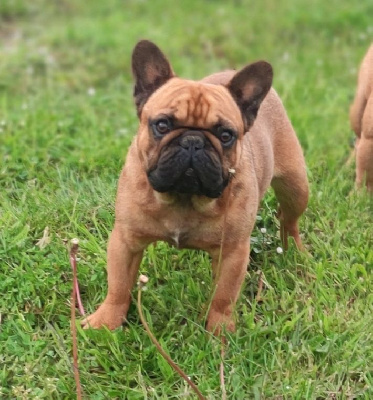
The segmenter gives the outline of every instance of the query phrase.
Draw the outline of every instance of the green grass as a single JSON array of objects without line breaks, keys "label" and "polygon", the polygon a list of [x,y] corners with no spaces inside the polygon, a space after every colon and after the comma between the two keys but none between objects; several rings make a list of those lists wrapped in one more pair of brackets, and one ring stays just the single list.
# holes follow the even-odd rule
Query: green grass
[{"label": "green grass", "polygon": [[[301,222],[302,234],[310,256],[299,254],[293,247],[281,256],[275,250],[280,245],[274,213],[276,202],[271,191],[263,201],[254,235],[252,258],[245,286],[237,306],[237,332],[229,336],[229,347],[224,361],[228,399],[373,399],[373,254],[372,203],[366,194],[353,193],[354,165],[345,165],[353,136],[349,128],[348,109],[355,90],[357,69],[373,35],[373,2],[366,0],[205,1],[158,1],[0,0],[0,399],[74,399],[75,385],[71,366],[70,297],[72,275],[63,239],[80,238],[79,278],[84,304],[91,313],[106,294],[106,242],[113,224],[116,184],[127,149],[138,124],[132,98],[130,63],[131,50],[138,39],[147,38],[156,42],[170,58],[177,74],[195,79],[224,68],[238,68],[253,60],[265,59],[273,64],[275,74],[274,85],[282,98],[302,144],[307,161],[311,191],[310,205]],[[144,309],[156,336],[209,399],[221,399],[219,380],[220,349],[217,340],[206,334],[200,312],[211,288],[209,261],[205,253],[173,249],[161,243],[148,249],[140,269],[150,277],[149,290],[144,293]],[[136,306],[130,306],[129,323],[122,331],[78,331],[81,379],[86,399],[175,399],[192,397],[184,383],[173,373],[154,348],[139,321]],[[265,283],[261,302],[255,300],[260,270]],[[37,244],[47,226],[49,231],[46,247]],[[263,237],[259,227],[268,229]]]}]

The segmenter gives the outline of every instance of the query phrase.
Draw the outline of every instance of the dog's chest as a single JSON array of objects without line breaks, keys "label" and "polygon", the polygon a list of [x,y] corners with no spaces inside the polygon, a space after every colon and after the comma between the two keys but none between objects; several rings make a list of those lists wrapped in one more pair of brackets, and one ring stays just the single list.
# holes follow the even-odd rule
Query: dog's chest
[{"label": "dog's chest", "polygon": [[208,247],[213,240],[211,240],[213,235],[208,234],[211,227],[207,227],[205,223],[201,221],[192,219],[184,220],[173,220],[167,219],[163,221],[162,236],[159,240],[163,240],[176,247],[181,248],[193,248],[200,249]]},{"label": "dog's chest", "polygon": [[170,244],[175,246],[176,247],[185,247],[187,242],[188,242],[188,234],[184,232],[179,229],[175,229],[174,231],[170,231],[169,234],[167,242]]},{"label": "dog's chest", "polygon": [[190,227],[190,223],[186,224],[180,223],[181,221],[175,224],[175,221],[165,220],[163,223],[163,229],[164,235],[162,239],[175,247],[182,248],[190,246],[195,239],[196,233],[197,232],[195,227],[191,226]]}]

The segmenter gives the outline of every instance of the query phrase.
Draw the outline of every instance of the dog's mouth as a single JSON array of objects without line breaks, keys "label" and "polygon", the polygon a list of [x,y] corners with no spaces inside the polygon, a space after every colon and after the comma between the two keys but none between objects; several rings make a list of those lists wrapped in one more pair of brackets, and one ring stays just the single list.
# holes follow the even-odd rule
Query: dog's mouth
[{"label": "dog's mouth", "polygon": [[224,189],[228,183],[228,178],[224,178],[223,170],[219,155],[210,142],[200,131],[188,131],[173,140],[162,150],[156,166],[148,171],[148,179],[154,190],[161,192],[174,192],[183,194],[200,195],[206,196],[212,198],[220,197]]}]

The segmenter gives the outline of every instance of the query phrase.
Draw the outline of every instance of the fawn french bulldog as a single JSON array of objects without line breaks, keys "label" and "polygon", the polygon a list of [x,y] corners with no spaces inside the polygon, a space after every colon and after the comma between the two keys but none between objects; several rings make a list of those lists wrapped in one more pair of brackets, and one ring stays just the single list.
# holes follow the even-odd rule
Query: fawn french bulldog
[{"label": "fawn french bulldog", "polygon": [[279,203],[279,215],[282,241],[286,248],[289,235],[293,237],[298,248],[303,248],[298,228],[298,220],[306,207],[308,199],[308,185],[304,158],[300,145],[280,99],[272,87],[272,66],[262,61],[249,65],[238,71],[226,71],[209,76],[199,81],[186,80],[176,76],[165,56],[155,44],[145,40],[139,42],[133,50],[132,64],[135,83],[134,96],[139,122],[138,131],[129,150],[119,181],[116,205],[115,223],[108,245],[108,295],[98,310],[83,321],[85,327],[116,329],[123,323],[129,307],[131,295],[144,250],[150,243],[161,240],[182,248],[204,249],[211,255],[215,288],[207,320],[207,329],[218,335],[223,324],[231,332],[235,329],[232,313],[246,273],[250,251],[250,236],[254,226],[260,201],[269,186],[273,187]]}]

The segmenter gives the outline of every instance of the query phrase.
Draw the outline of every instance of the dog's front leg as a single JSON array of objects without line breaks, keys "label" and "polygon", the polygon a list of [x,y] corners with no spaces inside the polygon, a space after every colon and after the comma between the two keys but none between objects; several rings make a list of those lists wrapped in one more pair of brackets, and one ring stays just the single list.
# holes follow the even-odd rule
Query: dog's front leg
[{"label": "dog's front leg", "polygon": [[108,292],[104,301],[96,311],[82,321],[83,328],[99,328],[105,326],[111,330],[121,326],[127,314],[131,298],[131,291],[134,285],[144,250],[135,249],[129,245],[128,241],[119,229],[114,227],[109,240],[107,256],[108,258]]},{"label": "dog's front leg", "polygon": [[235,324],[232,315],[247,269],[250,253],[250,242],[249,240],[236,243],[230,243],[222,247],[221,257],[219,256],[220,250],[218,249],[211,253],[215,287],[210,309],[207,320],[207,330],[214,333],[215,335],[219,335],[224,325],[226,330],[231,331],[235,331]]}]

